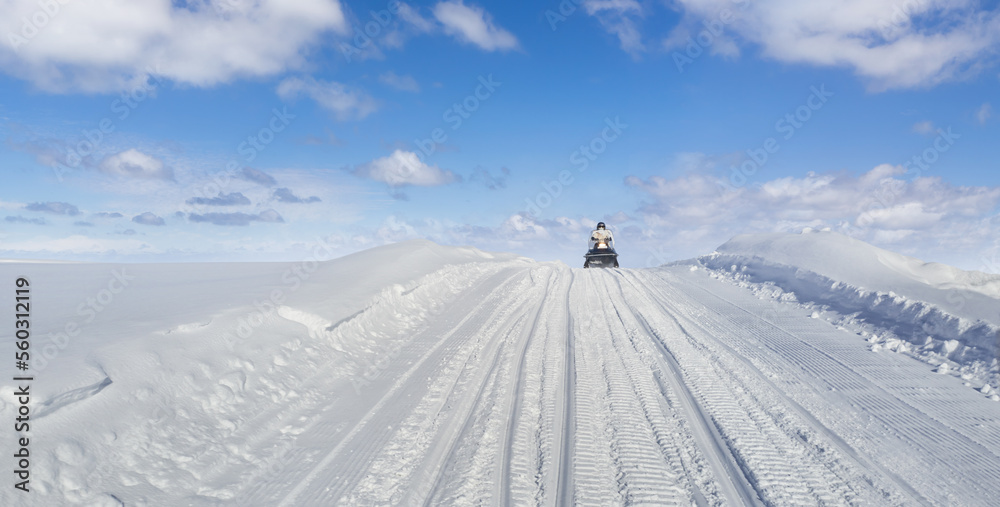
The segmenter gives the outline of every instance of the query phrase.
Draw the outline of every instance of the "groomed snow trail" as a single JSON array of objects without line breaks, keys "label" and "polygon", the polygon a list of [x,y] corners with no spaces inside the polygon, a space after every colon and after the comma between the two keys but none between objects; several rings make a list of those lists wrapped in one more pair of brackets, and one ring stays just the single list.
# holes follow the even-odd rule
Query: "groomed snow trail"
[{"label": "groomed snow trail", "polygon": [[508,266],[470,285],[439,314],[429,316],[399,356],[377,378],[354,393],[331,395],[328,405],[315,404],[312,424],[289,443],[296,459],[278,474],[236,495],[241,503],[308,505],[846,505],[864,504],[985,505],[1000,495],[996,474],[1000,463],[999,405],[977,395],[953,378],[930,375],[927,366],[904,357],[870,352],[862,338],[778,303],[758,300],[746,291],[684,268],[653,270],[572,270],[559,263]]},{"label": "groomed snow trail", "polygon": [[[796,304],[758,298],[749,290],[688,264],[649,270],[585,270],[513,257],[499,258],[465,253],[441,260],[448,250],[426,247],[423,274],[413,277],[401,266],[392,281],[370,281],[353,301],[328,288],[352,270],[334,265],[278,306],[247,340],[216,349],[219,367],[203,363],[175,371],[152,363],[137,370],[153,384],[131,397],[122,393],[130,372],[114,362],[106,374],[54,397],[39,410],[40,440],[80,442],[78,449],[62,442],[53,454],[62,464],[46,487],[70,500],[55,503],[40,495],[35,505],[95,502],[77,485],[96,484],[105,504],[148,505],[406,505],[597,506],[620,505],[995,505],[1000,489],[1000,405],[953,376],[933,374],[931,366],[903,354],[871,350],[864,337],[817,317]],[[241,308],[226,309],[220,295],[212,298],[221,308],[185,317],[192,325],[171,324],[160,334],[193,346],[223,334]],[[103,440],[85,439],[87,428],[104,428],[105,413],[124,413],[146,399],[165,400],[154,418],[101,433]]]}]

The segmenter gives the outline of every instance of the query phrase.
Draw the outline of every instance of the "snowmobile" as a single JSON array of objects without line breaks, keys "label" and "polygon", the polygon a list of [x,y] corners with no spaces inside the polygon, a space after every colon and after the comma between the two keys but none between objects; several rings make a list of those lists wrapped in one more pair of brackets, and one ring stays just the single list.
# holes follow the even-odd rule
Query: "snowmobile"
[{"label": "snowmobile", "polygon": [[[598,267],[603,268],[613,267],[618,269],[619,265],[617,258],[618,256],[614,248],[613,238],[609,237],[604,237],[592,233],[589,243],[589,249],[585,256],[584,268]],[[604,228],[600,226],[599,230]]]}]

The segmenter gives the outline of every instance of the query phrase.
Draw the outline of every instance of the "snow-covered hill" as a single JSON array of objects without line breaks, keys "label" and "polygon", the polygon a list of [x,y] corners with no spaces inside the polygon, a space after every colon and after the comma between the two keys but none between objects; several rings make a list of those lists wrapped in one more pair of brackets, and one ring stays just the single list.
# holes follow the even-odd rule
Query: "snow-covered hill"
[{"label": "snow-covered hill", "polygon": [[[0,263],[0,280],[31,279],[30,432],[30,494],[17,490],[12,479],[0,492],[0,505],[305,505],[629,504],[684,505],[920,504],[989,505],[1000,495],[1000,403],[996,403],[996,322],[996,277],[927,265],[834,234],[737,237],[711,256],[650,270],[588,270],[413,240],[326,262],[250,264],[168,264]],[[0,456],[21,452],[13,428],[24,382],[9,382],[0,393]],[[11,354],[6,378],[25,373],[14,370],[13,309],[0,318],[0,345]],[[954,375],[934,373],[946,358]]]}]

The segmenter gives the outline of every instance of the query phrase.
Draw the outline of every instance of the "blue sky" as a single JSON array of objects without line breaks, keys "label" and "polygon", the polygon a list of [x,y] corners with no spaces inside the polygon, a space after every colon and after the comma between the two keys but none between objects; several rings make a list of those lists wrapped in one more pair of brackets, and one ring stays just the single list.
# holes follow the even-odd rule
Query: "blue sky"
[{"label": "blue sky", "polygon": [[590,227],[604,219],[615,231],[624,266],[641,267],[707,253],[736,234],[826,227],[908,255],[986,271],[1000,271],[1000,144],[998,138],[1000,15],[995,2],[865,1],[587,0],[499,3],[464,1],[414,2],[105,0],[53,3],[5,2],[0,18],[0,168],[0,257],[132,261],[244,260],[299,260],[320,240],[330,241],[339,255],[412,237],[579,264]]}]

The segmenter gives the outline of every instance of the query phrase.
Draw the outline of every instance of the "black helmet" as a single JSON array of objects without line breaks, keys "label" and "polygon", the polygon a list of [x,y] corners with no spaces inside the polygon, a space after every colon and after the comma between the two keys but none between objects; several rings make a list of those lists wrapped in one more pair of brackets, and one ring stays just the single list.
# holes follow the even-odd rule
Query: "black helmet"
[{"label": "black helmet", "polygon": [[604,222],[599,222],[597,225],[597,229],[605,229],[606,227]]}]

